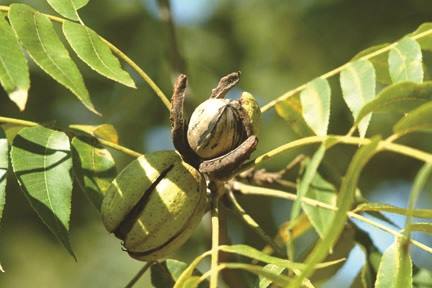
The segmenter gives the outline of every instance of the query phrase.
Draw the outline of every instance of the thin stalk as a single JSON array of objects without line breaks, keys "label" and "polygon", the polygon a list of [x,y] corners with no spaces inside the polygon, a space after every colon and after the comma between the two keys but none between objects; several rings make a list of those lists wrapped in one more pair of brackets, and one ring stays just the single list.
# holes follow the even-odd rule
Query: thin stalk
[{"label": "thin stalk", "polygon": [[[245,195],[252,195],[272,197],[285,199],[287,200],[294,201],[298,199],[297,195],[274,189],[260,187],[244,184],[240,182],[233,182],[234,188],[238,192]],[[404,237],[403,234],[388,227],[365,217],[356,213],[352,211],[347,212],[347,214],[350,218],[353,218],[368,224],[375,227],[396,237]],[[301,197],[300,201],[304,203],[312,206],[330,210],[332,211],[336,211],[337,207],[309,198],[305,197]],[[412,239],[408,239],[412,244],[425,251],[432,254],[432,248],[418,241]]]},{"label": "thin stalk", "polygon": [[[143,154],[123,146],[107,140],[98,137],[94,135],[91,135],[95,138],[102,144],[113,149],[118,151],[135,158],[142,156]],[[33,127],[41,124],[36,122],[19,119],[7,117],[0,116],[0,123],[11,124],[15,125],[29,127]]]},{"label": "thin stalk", "polygon": [[[299,139],[280,146],[269,151],[244,165],[241,168],[239,172],[245,171],[260,164],[265,161],[272,159],[272,158],[290,150],[309,145],[323,142],[330,138],[337,140],[337,143],[352,145],[368,145],[372,140],[365,138],[350,136],[329,135],[327,136],[312,136]],[[407,146],[390,142],[385,140],[379,142],[380,149],[385,150],[417,159],[424,162],[432,163],[432,154]]]},{"label": "thin stalk", "polygon": [[218,265],[219,247],[219,199],[217,195],[214,195],[212,199],[211,221],[212,225],[212,238],[211,261],[211,266],[210,273],[211,271],[210,284],[210,288],[218,288],[218,278],[219,270],[217,269]]},{"label": "thin stalk", "polygon": [[[147,73],[123,52],[113,44],[106,39],[99,35],[99,36],[109,47],[113,52],[115,54],[129,65],[150,87],[160,99],[167,109],[169,110],[171,106],[170,102],[168,98],[154,81],[149,77]],[[41,13],[47,17],[51,20],[58,23],[63,24],[64,22],[69,20],[59,17],[52,15]],[[10,6],[0,5],[0,11],[7,13],[10,9]]]},{"label": "thin stalk", "polygon": [[229,200],[232,204],[232,209],[246,224],[248,226],[262,239],[269,244],[276,253],[281,256],[285,254],[284,250],[269,236],[265,233],[265,232],[259,225],[244,209],[237,200],[234,194],[231,191],[227,193],[227,195]]},{"label": "thin stalk", "polygon": [[[291,97],[305,89],[307,84],[303,84],[287,92],[273,100],[269,102],[261,107],[261,112],[265,112],[274,106],[279,102],[283,101]],[[365,55],[359,58],[359,60],[368,60],[374,57],[387,52],[391,50],[398,42],[394,42],[382,48],[371,53]],[[327,79],[338,74],[348,66],[351,62],[348,62],[334,69],[319,76],[318,78]],[[428,29],[428,30],[410,37],[415,40],[428,36],[432,34],[432,29]]]},{"label": "thin stalk", "polygon": [[132,288],[136,283],[153,264],[157,262],[149,261],[151,262],[147,262],[137,273],[129,282],[124,288]]}]

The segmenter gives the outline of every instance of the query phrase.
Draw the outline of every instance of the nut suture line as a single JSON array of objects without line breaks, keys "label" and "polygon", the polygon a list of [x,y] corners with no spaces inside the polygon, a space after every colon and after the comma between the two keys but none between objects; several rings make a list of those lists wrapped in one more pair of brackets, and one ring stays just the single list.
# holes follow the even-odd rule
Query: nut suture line
[{"label": "nut suture line", "polygon": [[101,211],[103,221],[106,229],[122,240],[123,249],[133,258],[145,261],[152,261],[164,258],[179,248],[188,239],[210,207],[209,202],[216,204],[225,191],[224,184],[235,175],[235,172],[256,148],[258,141],[257,135],[260,109],[252,95],[244,91],[239,100],[224,99],[225,95],[239,82],[239,72],[234,72],[220,79],[217,87],[212,90],[210,98],[198,106],[192,114],[189,122],[184,116],[183,110],[187,79],[186,75],[180,75],[176,81],[171,102],[170,118],[173,143],[177,151],[161,151],[145,154],[139,157],[123,169],[109,187],[102,202]]},{"label": "nut suture line", "polygon": [[174,86],[170,116],[172,131],[173,144],[184,160],[204,174],[211,180],[220,181],[226,181],[233,177],[235,171],[244,161],[248,159],[256,147],[258,140],[256,133],[260,111],[259,107],[252,95],[246,92],[241,95],[240,100],[232,100],[224,99],[225,95],[240,81],[240,72],[233,72],[221,78],[216,88],[212,89],[209,99],[199,105],[193,112],[187,126],[183,110],[187,78],[184,74],[179,75]]}]

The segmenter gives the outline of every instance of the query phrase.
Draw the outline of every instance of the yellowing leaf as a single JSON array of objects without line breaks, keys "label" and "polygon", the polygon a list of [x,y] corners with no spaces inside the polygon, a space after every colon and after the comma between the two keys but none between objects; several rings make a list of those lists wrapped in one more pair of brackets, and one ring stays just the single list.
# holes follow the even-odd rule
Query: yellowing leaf
[{"label": "yellowing leaf", "polygon": [[307,84],[305,89],[301,92],[300,97],[303,112],[303,116],[306,122],[316,134],[321,136],[327,134],[328,127],[329,123],[330,113],[330,100],[331,92],[330,87],[326,79],[317,78]]},{"label": "yellowing leaf", "polygon": [[12,29],[7,22],[2,14],[0,14],[0,83],[8,94],[10,99],[18,106],[21,111],[25,109],[28,96],[28,92],[30,84],[28,65],[20,46],[16,38]]},{"label": "yellowing leaf", "polygon": [[414,40],[408,37],[405,37],[397,43],[395,47],[390,50],[388,59],[390,76],[394,84],[395,83],[405,81],[410,81],[418,83],[422,83],[423,79],[422,55],[420,45]]},{"label": "yellowing leaf", "polygon": [[[359,60],[349,64],[340,74],[340,82],[342,90],[343,98],[351,111],[354,119],[356,119],[362,107],[367,103],[374,98],[375,94],[376,79],[374,67],[373,67],[372,63],[367,60]],[[362,119],[358,125],[359,133],[361,137],[365,136],[371,117],[371,113]]]}]

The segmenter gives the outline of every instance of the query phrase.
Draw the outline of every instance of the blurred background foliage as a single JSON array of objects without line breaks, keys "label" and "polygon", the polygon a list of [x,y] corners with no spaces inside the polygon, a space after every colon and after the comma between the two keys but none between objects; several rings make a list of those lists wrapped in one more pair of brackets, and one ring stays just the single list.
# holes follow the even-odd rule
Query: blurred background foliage
[{"label": "blurred background foliage", "polygon": [[[373,45],[393,41],[414,30],[420,24],[431,20],[432,2],[425,0],[265,0],[212,1],[208,0],[172,0],[172,7],[177,28],[179,49],[185,60],[185,72],[189,77],[191,89],[187,104],[190,110],[206,98],[220,77],[230,72],[239,70],[243,73],[240,85],[230,96],[237,97],[243,89],[255,95],[261,104],[348,61],[358,52]],[[67,254],[31,209],[14,181],[8,184],[6,211],[0,232],[0,260],[7,273],[0,274],[0,287],[120,287],[128,282],[142,265],[121,251],[119,241],[105,232],[96,211],[77,188],[74,194],[71,227],[71,242],[79,259],[77,263]],[[81,63],[80,68],[97,109],[103,113],[102,119],[93,115],[67,91],[32,64],[31,69],[32,84],[27,111],[20,113],[4,92],[0,90],[0,115],[27,119],[43,123],[55,121],[60,128],[74,123],[89,124],[111,123],[118,129],[121,143],[138,151],[145,152],[172,148],[169,131],[169,121],[166,109],[145,83],[132,73],[139,87],[138,91],[126,88],[102,78]],[[171,43],[168,29],[160,19],[157,3],[151,0],[90,0],[90,4],[80,11],[84,22],[120,48],[140,65],[169,96],[171,92],[174,72],[170,55]],[[368,199],[405,207],[412,179],[420,166],[417,162],[384,153],[373,160],[364,173],[360,187]],[[288,219],[290,203],[273,200],[241,197],[242,203],[270,235],[275,234],[279,225]],[[264,115],[258,154],[294,139],[291,129],[271,110]],[[352,123],[351,116],[341,97],[337,78],[332,78],[332,100],[331,133],[345,133]],[[209,247],[209,222],[206,217],[196,234],[176,256],[187,262]],[[356,248],[345,266],[323,287],[349,287],[363,260],[362,252]],[[262,248],[264,244],[232,215],[228,214],[230,240]],[[324,168],[343,174],[355,148],[339,147],[330,151]],[[425,150],[432,151],[431,138],[422,135],[403,140]],[[432,257],[414,250],[414,264],[432,270]],[[387,248],[393,238],[371,229],[373,241],[381,249]],[[43,0],[25,1],[0,1],[4,5],[16,2],[24,2],[43,12],[55,14]],[[296,154],[290,154],[267,163],[269,170],[283,168]],[[374,116],[370,133],[382,132],[389,116]],[[131,160],[127,156],[115,153],[119,168]],[[432,195],[423,195],[421,207],[430,207]],[[150,287],[147,275],[140,283],[144,287]],[[391,218],[401,224],[403,219]],[[313,149],[296,152],[310,153]]]}]

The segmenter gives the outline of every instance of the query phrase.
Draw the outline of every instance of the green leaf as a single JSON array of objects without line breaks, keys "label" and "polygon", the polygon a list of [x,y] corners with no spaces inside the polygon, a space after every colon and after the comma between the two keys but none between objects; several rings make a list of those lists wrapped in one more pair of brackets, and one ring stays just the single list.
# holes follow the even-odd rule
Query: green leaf
[{"label": "green leaf", "polygon": [[297,137],[295,138],[301,138],[303,137],[315,135],[315,134],[305,121],[303,117],[303,113],[301,104],[300,99],[298,95],[296,95],[287,99],[283,101],[278,102],[275,106],[276,111],[278,115],[288,123],[288,128],[292,130]]},{"label": "green leaf", "polygon": [[377,277],[375,284],[375,288],[408,288],[412,287],[412,263],[411,258],[409,254],[408,247],[407,243],[400,239],[397,239],[384,253],[379,266]]},{"label": "green leaf", "polygon": [[[267,264],[269,265],[265,265],[263,269],[270,272],[275,274],[280,275],[285,271],[285,268],[272,264]],[[256,286],[256,287],[261,288],[268,288],[272,283],[272,281],[263,276],[259,276],[258,283]]]},{"label": "green leaf", "polygon": [[390,76],[394,84],[395,83],[405,81],[410,81],[420,83],[423,81],[423,75],[424,75],[422,63],[422,54],[420,46],[416,41],[408,37],[406,37],[401,40],[390,50],[388,59]]},{"label": "green leaf", "polygon": [[371,275],[370,265],[367,258],[368,257],[366,248],[359,244],[358,244],[365,256],[365,262],[353,282],[351,286],[351,288],[372,288],[373,286],[372,273]]},{"label": "green leaf", "polygon": [[79,58],[87,64],[91,68],[102,75],[108,78],[133,88],[136,88],[135,83],[127,72],[122,69],[119,61],[112,53],[109,47],[101,38],[98,34],[88,27],[80,24],[67,21],[63,22],[63,32],[67,40]]},{"label": "green leaf", "polygon": [[432,132],[432,102],[424,104],[408,113],[395,124],[393,128],[394,133],[401,134],[401,135],[413,132]]},{"label": "green leaf", "polygon": [[[371,62],[367,60],[359,60],[349,64],[340,74],[340,82],[345,102],[351,111],[355,120],[362,107],[367,103],[372,100],[375,95],[376,76],[374,68]],[[361,137],[365,136],[371,117],[371,113],[362,119],[358,125],[359,133]]]},{"label": "green leaf", "polygon": [[408,209],[406,209],[386,204],[380,203],[363,203],[365,204],[361,204],[355,208],[354,212],[371,211],[375,211],[388,212],[403,215],[411,215],[418,218],[432,218],[432,210],[430,209],[413,209],[412,211],[408,211]]},{"label": "green leaf", "polygon": [[421,84],[417,84],[412,82],[404,82],[390,85],[384,89],[370,102],[361,109],[356,120],[356,125],[367,115],[372,112],[392,112],[405,113],[431,100],[432,100],[432,82],[425,82]]},{"label": "green leaf", "polygon": [[423,223],[414,223],[409,225],[409,229],[412,231],[420,232],[424,232],[427,233],[432,234],[432,223],[430,222],[425,222]]},{"label": "green leaf", "polygon": [[354,156],[343,179],[338,195],[337,204],[338,209],[334,216],[334,220],[331,226],[326,230],[326,234],[314,248],[307,258],[305,262],[306,267],[299,276],[294,279],[291,288],[298,288],[302,284],[303,280],[311,275],[315,269],[317,264],[324,259],[339,237],[345,226],[347,219],[347,214],[354,200],[355,192],[357,188],[357,184],[362,170],[369,161],[375,154],[378,148],[379,138],[373,138],[371,143],[359,149]]},{"label": "green leaf", "polygon": [[417,39],[417,41],[423,50],[432,51],[432,33],[427,32],[431,30],[432,30],[432,23],[423,23],[418,27],[416,31],[415,31],[411,34],[412,36],[417,35],[423,33],[429,33],[429,34],[421,38]]},{"label": "green leaf", "polygon": [[183,271],[187,268],[187,264],[183,262],[172,259],[168,259],[162,262],[153,264],[151,267],[151,279],[152,285],[156,288],[172,287],[176,281]]},{"label": "green leaf", "polygon": [[78,10],[86,5],[89,1],[90,0],[47,0],[47,1],[52,8],[58,13],[64,17],[77,21],[81,19],[80,18],[77,11]]},{"label": "green leaf", "polygon": [[222,263],[224,264],[220,264],[222,270],[223,269],[230,269],[247,271],[249,272],[268,279],[275,284],[283,287],[291,282],[289,277],[284,275],[279,274],[264,268],[264,267],[258,265],[254,265],[242,263]]},{"label": "green leaf", "polygon": [[307,84],[305,89],[300,93],[300,99],[303,111],[303,116],[306,122],[316,134],[321,136],[327,134],[328,127],[329,123],[330,113],[330,102],[331,92],[330,87],[327,80],[318,78]]},{"label": "green leaf", "polygon": [[319,148],[314,154],[307,166],[302,178],[298,184],[297,193],[298,197],[294,202],[291,211],[291,220],[297,218],[300,213],[301,203],[301,198],[306,196],[306,194],[309,189],[312,182],[314,178],[317,173],[318,168],[322,161],[324,157],[326,149],[326,145],[323,143]]},{"label": "green leaf", "polygon": [[71,173],[72,163],[69,140],[65,133],[53,130],[40,126],[28,128],[23,128],[14,139],[11,150],[11,159],[12,167],[20,185],[31,205],[38,215],[51,231],[63,244],[70,253],[75,257],[69,242],[68,234],[71,209],[72,183]]},{"label": "green leaf", "polygon": [[24,111],[27,101],[30,84],[29,71],[27,61],[15,36],[13,31],[5,19],[3,14],[0,14],[0,83],[8,94],[10,99],[16,104],[21,111]]},{"label": "green leaf", "polygon": [[[330,205],[332,206],[336,206],[336,191],[335,187],[324,179],[317,173],[314,177],[309,188],[304,196]],[[318,234],[323,238],[327,230],[332,223],[335,212],[330,210],[319,207],[315,207],[302,202],[302,207],[305,213],[308,217]]]},{"label": "green leaf", "polygon": [[117,173],[114,160],[109,151],[102,146],[95,138],[89,137],[81,136],[72,138],[72,145],[75,157],[75,173],[78,177],[80,181],[78,182],[88,197],[98,210],[100,210],[101,204],[106,191]]},{"label": "green leaf", "polygon": [[432,174],[432,163],[425,163],[416,175],[410,195],[408,203],[408,215],[406,218],[404,233],[405,236],[409,238],[410,236],[410,228],[412,220],[412,212],[415,208],[416,204],[421,192],[423,191],[429,180]]},{"label": "green leaf", "polygon": [[[164,261],[156,263],[151,266],[151,281],[154,288],[160,288],[173,287],[175,283],[187,267],[188,266],[186,263],[172,259],[168,259]],[[201,273],[196,269],[193,274],[194,275],[201,276]],[[208,286],[206,282],[198,286],[203,288]]]},{"label": "green leaf", "polygon": [[8,142],[4,133],[2,129],[0,127],[0,223],[1,221],[5,204],[7,176],[8,166],[9,161],[8,160],[8,153],[9,155],[8,148]]},{"label": "green leaf", "polygon": [[119,137],[117,131],[114,126],[113,126],[109,124],[103,124],[99,125],[69,125],[69,128],[86,133],[86,134],[114,143],[118,144]]},{"label": "green leaf", "polygon": [[[386,85],[392,83],[389,72],[388,65],[388,53],[382,53],[370,58],[369,60],[374,66],[376,73],[376,80],[380,83]],[[380,50],[392,44],[388,43],[384,43],[374,46],[370,47],[362,51],[355,55],[351,61],[362,59],[367,55],[375,53]]]},{"label": "green leaf", "polygon": [[76,65],[69,55],[69,53],[57,35],[49,18],[45,15],[24,4],[11,4],[9,12],[9,19],[14,30],[24,47],[37,65],[54,79],[67,88],[90,110],[95,113],[99,114],[95,109],[90,99],[89,94],[82,77]]}]

